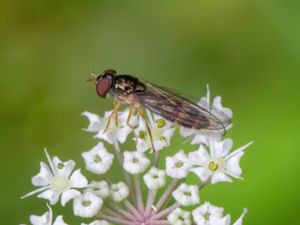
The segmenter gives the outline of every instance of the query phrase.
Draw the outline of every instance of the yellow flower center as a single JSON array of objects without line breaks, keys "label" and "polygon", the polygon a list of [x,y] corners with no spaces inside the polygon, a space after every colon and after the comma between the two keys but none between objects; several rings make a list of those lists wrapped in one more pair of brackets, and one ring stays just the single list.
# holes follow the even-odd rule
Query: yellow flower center
[{"label": "yellow flower center", "polygon": [[216,171],[219,167],[219,166],[216,162],[212,161],[208,164],[208,167],[212,172]]},{"label": "yellow flower center", "polygon": [[163,119],[161,118],[156,120],[156,125],[158,128],[162,128],[166,125],[166,121]]},{"label": "yellow flower center", "polygon": [[70,186],[70,182],[68,178],[63,176],[58,176],[54,177],[51,181],[50,184],[51,189],[58,193],[62,193],[68,190]]}]

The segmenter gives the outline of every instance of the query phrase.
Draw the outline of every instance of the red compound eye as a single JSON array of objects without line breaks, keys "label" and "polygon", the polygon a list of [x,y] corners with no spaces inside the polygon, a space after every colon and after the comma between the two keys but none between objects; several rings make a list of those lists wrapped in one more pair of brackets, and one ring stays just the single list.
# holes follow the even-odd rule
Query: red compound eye
[{"label": "red compound eye", "polygon": [[110,88],[111,84],[111,79],[105,78],[106,77],[102,78],[97,82],[96,89],[97,93],[101,98],[105,98]]}]

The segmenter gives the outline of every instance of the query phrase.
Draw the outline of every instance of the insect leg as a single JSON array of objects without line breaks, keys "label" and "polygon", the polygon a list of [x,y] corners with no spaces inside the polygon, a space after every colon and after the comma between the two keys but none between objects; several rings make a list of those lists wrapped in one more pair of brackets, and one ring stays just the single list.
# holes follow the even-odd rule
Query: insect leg
[{"label": "insect leg", "polygon": [[121,105],[121,103],[120,102],[116,102],[115,105],[114,109],[108,118],[108,120],[106,126],[104,130],[104,133],[108,130],[112,117],[115,116],[116,123],[116,127],[118,124],[117,119],[118,121],[118,111]]},{"label": "insect leg", "polygon": [[156,152],[155,149],[153,141],[153,138],[151,130],[149,126],[149,124],[146,116],[143,110],[141,108],[139,111],[139,114],[144,121],[146,126],[146,128],[150,138],[152,148],[152,152]]},{"label": "insect leg", "polygon": [[135,127],[134,126],[130,124],[130,120],[133,114],[134,115],[136,113],[137,109],[135,106],[130,106],[129,111],[129,112],[126,123],[127,123],[127,124],[131,129],[135,129]]}]

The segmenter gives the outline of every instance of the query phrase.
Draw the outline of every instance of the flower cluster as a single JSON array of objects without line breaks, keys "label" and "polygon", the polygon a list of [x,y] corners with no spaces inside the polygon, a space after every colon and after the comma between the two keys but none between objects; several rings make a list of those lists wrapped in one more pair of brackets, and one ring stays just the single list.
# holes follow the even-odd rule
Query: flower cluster
[{"label": "flower cluster", "polygon": [[[178,148],[176,153],[163,158],[159,156],[161,151],[171,144],[171,140],[176,130],[176,126],[162,117],[147,111],[147,122],[140,115],[132,115],[128,121],[130,111],[126,109],[111,117],[111,112],[105,112],[104,117],[88,112],[81,113],[89,120],[89,125],[83,130],[94,134],[94,138],[98,140],[97,144],[89,150],[82,153],[82,157],[85,163],[86,170],[94,175],[95,179],[90,181],[82,174],[80,169],[75,169],[76,165],[73,160],[61,161],[56,155],[52,159],[45,148],[47,163],[41,161],[39,173],[32,178],[32,184],[37,188],[21,198],[25,198],[37,194],[37,198],[46,199],[51,206],[59,203],[64,206],[72,201],[74,216],[90,219],[90,225],[105,225],[109,224],[130,225],[231,225],[231,218],[229,214],[224,215],[224,209],[201,201],[200,190],[209,184],[216,184],[220,182],[231,182],[235,179],[242,179],[241,175],[240,160],[250,143],[233,150],[233,141],[218,134],[213,134],[199,130],[180,128],[179,132],[182,137],[191,141],[191,145],[195,147],[194,151],[187,152],[183,149]],[[47,204],[48,211],[41,216],[31,215],[30,222],[34,225],[66,225],[61,215],[54,220],[51,207]],[[199,104],[212,113],[221,112],[232,118],[231,110],[222,106],[220,96],[216,97],[210,105],[209,89],[206,97],[201,98]],[[122,145],[129,139],[135,143],[135,149],[122,149]],[[247,210],[245,208],[243,213],[232,225],[241,225]],[[187,182],[187,177],[193,173],[199,178],[195,183]],[[109,175],[111,170],[116,176]],[[123,176],[123,180],[118,180],[119,176]],[[231,128],[230,124],[227,129]]]}]

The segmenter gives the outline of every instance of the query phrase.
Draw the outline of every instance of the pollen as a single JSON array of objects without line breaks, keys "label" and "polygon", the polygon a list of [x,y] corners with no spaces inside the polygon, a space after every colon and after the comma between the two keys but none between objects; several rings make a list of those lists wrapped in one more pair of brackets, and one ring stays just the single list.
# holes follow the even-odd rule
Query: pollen
[{"label": "pollen", "polygon": [[183,166],[183,162],[178,162],[176,163],[175,164],[176,169],[177,168],[181,168]]},{"label": "pollen", "polygon": [[57,176],[53,178],[50,183],[51,189],[58,193],[62,193],[68,190],[70,186],[70,183],[67,177],[61,176]]},{"label": "pollen", "polygon": [[95,163],[99,163],[102,162],[102,158],[98,155],[97,155],[94,160]]},{"label": "pollen", "polygon": [[216,171],[219,167],[219,166],[216,162],[212,161],[211,161],[208,166],[208,167],[212,172]]},{"label": "pollen", "polygon": [[146,135],[147,135],[145,131],[140,131],[138,136],[140,137],[138,138],[145,139]]},{"label": "pollen", "polygon": [[82,201],[82,205],[85,207],[89,207],[91,205],[91,201],[89,201],[85,200],[87,201]]},{"label": "pollen", "polygon": [[156,125],[158,128],[162,128],[166,125],[166,121],[163,119],[161,118],[156,120]]},{"label": "pollen", "polygon": [[62,163],[58,163],[57,168],[59,169],[63,169],[64,168],[64,164]]}]

